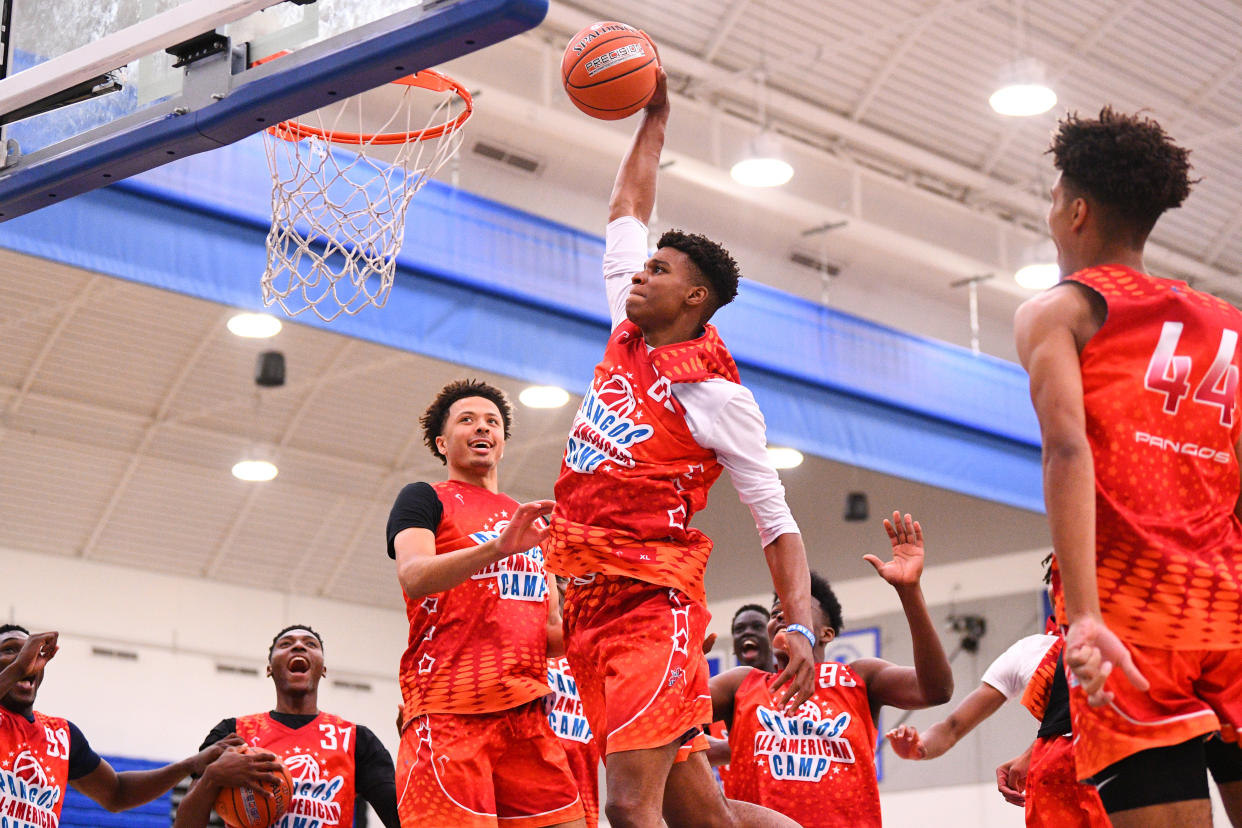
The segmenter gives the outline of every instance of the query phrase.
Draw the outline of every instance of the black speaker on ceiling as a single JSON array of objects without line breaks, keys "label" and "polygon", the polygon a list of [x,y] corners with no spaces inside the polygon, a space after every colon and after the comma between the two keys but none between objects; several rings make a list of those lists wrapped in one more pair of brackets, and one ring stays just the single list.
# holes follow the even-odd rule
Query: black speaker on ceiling
[{"label": "black speaker on ceiling", "polygon": [[850,522],[859,522],[868,520],[869,516],[869,508],[867,495],[862,492],[851,492],[847,494],[846,505],[844,520]]},{"label": "black speaker on ceiling", "polygon": [[265,351],[258,354],[256,366],[255,380],[256,384],[262,387],[279,387],[284,385],[286,376],[284,354],[279,351]]}]

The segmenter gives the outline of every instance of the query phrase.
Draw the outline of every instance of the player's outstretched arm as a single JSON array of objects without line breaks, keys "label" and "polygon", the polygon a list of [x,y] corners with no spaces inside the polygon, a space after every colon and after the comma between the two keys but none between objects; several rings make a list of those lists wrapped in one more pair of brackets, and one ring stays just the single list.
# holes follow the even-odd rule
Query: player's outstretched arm
[{"label": "player's outstretched arm", "polygon": [[547,523],[542,518],[550,514],[555,504],[551,499],[522,504],[515,511],[508,525],[498,537],[471,548],[436,554],[434,533],[427,529],[413,527],[401,530],[393,539],[393,547],[396,554],[398,578],[407,596],[414,600],[447,590],[463,582],[482,567],[542,544],[548,533]]},{"label": "player's outstretched arm", "polygon": [[[799,624],[809,629],[814,629],[811,611],[810,574],[802,538],[798,532],[785,532],[763,548],[775,590],[787,624]],[[795,710],[813,694],[816,670],[812,645],[806,637],[796,633],[788,636],[788,664],[778,675],[772,689],[778,691],[777,702],[787,713]]]},{"label": "player's outstretched arm", "polygon": [[655,203],[659,166],[670,109],[667,91],[667,74],[660,68],[655,92],[643,113],[630,147],[620,165],[609,202],[609,222],[628,215],[635,218],[648,225]]},{"label": "player's outstretched arm", "polygon": [[1015,339],[1019,357],[1029,376],[1031,397],[1041,428],[1044,492],[1054,551],[1061,576],[1065,609],[1070,626],[1066,639],[1066,662],[1086,690],[1091,704],[1096,707],[1111,700],[1112,694],[1104,690],[1105,679],[1114,666],[1120,667],[1133,686],[1145,691],[1148,685],[1119,639],[1104,624],[1100,608],[1095,563],[1095,490],[1093,458],[1086,434],[1086,420],[1079,353],[1098,325],[1098,312],[1085,288],[1069,282],[1025,302],[1015,315]]},{"label": "player's outstretched arm", "polygon": [[924,557],[924,542],[921,524],[895,511],[891,520],[885,518],[884,527],[891,543],[892,560],[884,562],[874,555],[863,556],[897,592],[911,632],[915,663],[913,667],[901,667],[879,659],[861,659],[850,664],[866,684],[873,711],[884,705],[908,709],[917,709],[945,703],[953,696],[952,670],[929,614],[921,586]]},{"label": "player's outstretched arm", "polygon": [[222,746],[216,758],[203,768],[201,774],[179,805],[173,828],[205,828],[218,795],[223,788],[239,786],[255,787],[266,784],[276,784],[280,778],[276,775],[281,766],[274,755],[266,752],[252,752],[244,753],[226,748],[244,745],[241,739],[234,735],[217,743],[211,747]]},{"label": "player's outstretched arm", "polygon": [[74,788],[108,810],[114,812],[124,811],[146,803],[164,794],[186,776],[201,773],[231,746],[244,744],[239,738],[234,736],[216,743],[181,761],[151,770],[117,772],[106,760],[102,760],[93,772],[71,782]]},{"label": "player's outstretched arm", "polygon": [[1000,691],[988,684],[982,683],[943,720],[929,727],[921,735],[914,727],[903,725],[886,734],[895,753],[901,758],[914,760],[933,759],[946,753],[963,737],[1000,708],[1006,699]]}]

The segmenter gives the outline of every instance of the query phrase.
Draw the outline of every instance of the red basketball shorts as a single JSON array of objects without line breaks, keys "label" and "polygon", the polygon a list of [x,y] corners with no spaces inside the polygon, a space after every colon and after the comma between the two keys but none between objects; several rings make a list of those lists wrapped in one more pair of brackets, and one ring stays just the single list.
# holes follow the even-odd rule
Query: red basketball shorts
[{"label": "red basketball shorts", "polygon": [[573,578],[567,590],[563,615],[566,634],[567,657],[576,680],[585,713],[603,756],[620,751],[661,747],[676,742],[682,745],[679,760],[708,746],[705,735],[694,731],[712,720],[712,707],[708,684],[709,671],[701,646],[710,616],[703,604],[693,601],[677,590],[620,576],[598,574],[589,578]]},{"label": "red basketball shorts", "polygon": [[1089,707],[1085,692],[1069,674],[1071,708],[1075,738],[1074,753],[1078,779],[1086,779],[1128,756],[1146,749],[1179,744],[1195,737],[1220,730],[1224,739],[1236,742],[1242,719],[1242,651],[1212,650],[1164,650],[1126,642],[1135,664],[1152,686],[1147,692],[1136,690],[1117,668],[1108,676],[1105,687],[1114,694],[1113,702],[1098,708]]},{"label": "red basketball shorts", "polygon": [[492,828],[499,825],[516,828],[536,828],[563,823],[583,816],[583,808],[562,745],[550,728],[540,699],[510,710],[484,714],[426,714],[411,721],[403,733],[396,766],[398,809],[403,828]]},{"label": "red basketball shorts", "polygon": [[1025,823],[1028,828],[1109,828],[1111,823],[1094,786],[1080,782],[1076,779],[1072,737],[1056,736],[1038,739],[1033,747],[1026,783]]}]

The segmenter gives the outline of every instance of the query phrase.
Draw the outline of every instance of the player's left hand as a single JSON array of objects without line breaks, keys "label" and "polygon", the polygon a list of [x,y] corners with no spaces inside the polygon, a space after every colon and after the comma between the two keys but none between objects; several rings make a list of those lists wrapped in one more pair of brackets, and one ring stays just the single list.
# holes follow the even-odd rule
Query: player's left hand
[{"label": "player's left hand", "polygon": [[778,694],[776,701],[786,715],[791,715],[813,695],[816,671],[813,652],[809,640],[802,635],[796,633],[791,635],[782,630],[778,635],[786,635],[785,649],[788,656],[787,666],[778,675],[772,687],[773,692],[784,685],[784,690]]},{"label": "player's left hand", "polygon": [[891,520],[885,519],[883,523],[891,543],[893,558],[888,562],[883,562],[875,555],[863,555],[864,559],[871,564],[882,578],[895,587],[913,586],[918,584],[923,570],[924,556],[924,541],[921,525],[908,514],[903,517],[895,510]]},{"label": "player's left hand", "polygon": [[1146,692],[1151,685],[1134,664],[1131,654],[1122,641],[1096,616],[1085,616],[1072,622],[1066,635],[1065,662],[1087,694],[1089,704],[1093,707],[1099,707],[1110,703],[1114,697],[1113,693],[1105,689],[1105,684],[1114,667],[1119,668],[1127,680],[1137,689]]},{"label": "player's left hand", "polygon": [[1004,799],[1011,804],[1021,807],[1025,806],[1025,795],[1026,779],[1031,756],[1031,748],[1022,754],[998,766],[996,772],[998,789]]},{"label": "player's left hand", "polygon": [[201,776],[207,766],[216,760],[225,751],[231,747],[240,747],[246,744],[242,738],[235,733],[232,733],[205,748],[191,758],[191,774],[195,776]]}]

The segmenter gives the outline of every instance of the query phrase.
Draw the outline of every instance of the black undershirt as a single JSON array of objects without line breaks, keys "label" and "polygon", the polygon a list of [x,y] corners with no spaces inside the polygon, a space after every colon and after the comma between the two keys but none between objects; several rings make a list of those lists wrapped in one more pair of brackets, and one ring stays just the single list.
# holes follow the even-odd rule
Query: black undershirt
[{"label": "black undershirt", "polygon": [[1046,708],[1037,736],[1043,738],[1066,735],[1072,732],[1068,685],[1065,677],[1062,651],[1058,658]]},{"label": "black undershirt", "polygon": [[[356,739],[354,752],[355,764],[355,789],[357,796],[368,802],[387,828],[400,828],[396,802],[395,783],[395,767],[390,754],[375,734],[363,725],[356,725]],[[315,720],[319,714],[290,714],[271,711],[270,715],[277,722],[288,728],[297,730]],[[236,731],[236,718],[227,718],[216,725],[210,732],[199,749],[204,749]]]},{"label": "black undershirt", "polygon": [[391,509],[387,525],[387,548],[389,557],[395,559],[394,539],[398,533],[408,528],[423,528],[436,533],[443,515],[443,507],[434,488],[428,483],[420,482],[406,485],[398,495]]}]

